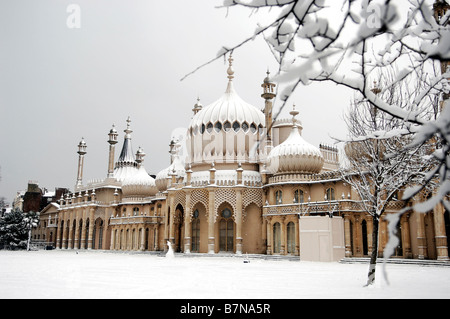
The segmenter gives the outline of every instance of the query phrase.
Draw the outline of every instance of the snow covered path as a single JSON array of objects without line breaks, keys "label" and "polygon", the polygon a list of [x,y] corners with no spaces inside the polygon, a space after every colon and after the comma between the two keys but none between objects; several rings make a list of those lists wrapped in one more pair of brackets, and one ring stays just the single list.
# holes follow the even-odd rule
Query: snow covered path
[{"label": "snow covered path", "polygon": [[378,282],[375,287],[364,288],[368,266],[360,264],[321,263],[317,262],[273,261],[252,259],[250,263],[243,263],[243,258],[219,257],[166,258],[148,254],[115,253],[96,251],[54,251],[0,251],[0,299],[17,298],[182,298],[190,299],[231,298],[265,299],[291,298],[450,298],[450,267],[432,267],[413,265],[387,264],[389,286],[382,277],[382,265],[377,266]]}]

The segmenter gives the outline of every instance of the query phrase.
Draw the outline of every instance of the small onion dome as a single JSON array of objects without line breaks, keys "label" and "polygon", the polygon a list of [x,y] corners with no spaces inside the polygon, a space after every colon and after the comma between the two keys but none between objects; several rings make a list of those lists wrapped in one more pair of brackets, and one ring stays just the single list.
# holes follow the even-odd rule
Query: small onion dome
[{"label": "small onion dome", "polygon": [[273,174],[292,174],[296,173],[309,174],[319,173],[323,167],[324,159],[320,149],[305,141],[301,135],[297,126],[294,122],[291,132],[287,139],[282,143],[272,149],[267,158],[267,169]]},{"label": "small onion dome", "polygon": [[158,189],[158,190],[162,192],[167,190],[168,186],[173,174],[175,174],[176,178],[176,179],[185,177],[186,173],[185,167],[183,163],[180,159],[178,155],[175,155],[174,158],[173,163],[168,167],[159,172],[156,176],[156,178],[155,182]]},{"label": "small onion dome", "polygon": [[142,165],[135,174],[128,176],[123,180],[122,185],[122,194],[126,197],[145,197],[152,196],[156,194],[158,190],[155,183],[155,179],[150,176]]}]

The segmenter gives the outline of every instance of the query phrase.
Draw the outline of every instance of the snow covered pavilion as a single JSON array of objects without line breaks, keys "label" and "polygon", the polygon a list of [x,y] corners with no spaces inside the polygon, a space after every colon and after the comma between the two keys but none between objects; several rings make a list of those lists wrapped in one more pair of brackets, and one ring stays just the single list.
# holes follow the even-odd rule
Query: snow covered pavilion
[{"label": "snow covered pavilion", "polygon": [[[339,154],[336,148],[324,145],[317,147],[304,140],[297,110],[293,107],[291,119],[272,120],[272,101],[275,96],[274,85],[268,75],[262,82],[264,106],[259,108],[244,101],[234,88],[234,72],[230,55],[227,73],[228,80],[224,94],[217,100],[204,107],[198,102],[193,109],[194,115],[188,126],[185,139],[187,154],[181,153],[182,141],[170,141],[171,163],[153,178],[148,174],[144,165],[145,154],[140,147],[135,154],[132,149],[131,122],[128,118],[120,156],[115,163],[115,146],[118,142],[118,133],[114,126],[109,133],[109,158],[106,178],[83,184],[82,176],[87,146],[83,139],[78,148],[79,161],[76,185],[73,192],[62,197],[57,205],[43,210],[39,228],[34,231],[35,238],[50,238],[48,231],[56,232],[52,244],[56,249],[96,249],[138,251],[165,251],[169,240],[176,251],[186,253],[210,253],[291,255],[313,260],[336,260],[343,257],[361,257],[371,255],[372,218],[360,208],[358,195],[341,177],[337,170],[339,166]],[[395,255],[404,258],[424,258],[448,260],[449,213],[441,206],[426,214],[411,213],[402,215],[398,228],[401,241]],[[380,250],[381,256],[387,241],[387,222],[383,220],[380,226]],[[405,205],[402,201],[394,201],[388,209],[395,213]]]}]

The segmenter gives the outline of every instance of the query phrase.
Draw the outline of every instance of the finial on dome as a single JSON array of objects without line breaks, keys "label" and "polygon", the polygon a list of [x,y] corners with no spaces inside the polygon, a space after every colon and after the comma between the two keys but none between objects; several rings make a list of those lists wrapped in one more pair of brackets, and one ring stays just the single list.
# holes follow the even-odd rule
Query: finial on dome
[{"label": "finial on dome", "polygon": [[198,113],[202,108],[203,107],[201,103],[200,104],[200,99],[201,98],[197,97],[197,103],[195,104],[193,109],[192,110],[194,114],[194,115]]},{"label": "finial on dome", "polygon": [[126,121],[127,121],[127,126],[126,130],[123,131],[126,133],[126,136],[124,137],[129,138],[132,137],[129,135],[133,132],[130,128],[130,126],[131,120],[129,115]]},{"label": "finial on dome", "polygon": [[232,79],[234,78],[234,71],[232,68],[232,61],[233,63],[232,52],[234,51],[231,51],[228,59],[229,63],[229,66],[227,70],[228,78],[229,79],[226,91],[226,93],[230,93],[234,92]]},{"label": "finial on dome", "polygon": [[299,113],[300,112],[295,109],[295,104],[293,104],[293,108],[291,112],[290,110],[290,114],[294,117],[292,119],[293,121],[294,126],[295,124],[296,119],[295,118]]},{"label": "finial on dome", "polygon": [[232,68],[232,64],[233,60],[232,55],[233,51],[231,51],[228,59],[229,63],[229,66],[227,70],[228,77],[229,81],[233,81],[232,80],[234,77],[234,70]]}]

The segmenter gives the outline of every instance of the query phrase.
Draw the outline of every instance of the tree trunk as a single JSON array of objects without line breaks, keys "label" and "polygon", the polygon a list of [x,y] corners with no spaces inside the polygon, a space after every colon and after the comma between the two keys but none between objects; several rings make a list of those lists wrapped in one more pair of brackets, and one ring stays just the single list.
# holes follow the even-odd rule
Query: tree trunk
[{"label": "tree trunk", "polygon": [[378,244],[379,222],[379,218],[375,213],[373,216],[373,222],[372,243],[372,251],[370,261],[368,274],[368,278],[367,282],[365,286],[369,286],[375,282],[375,275],[376,265],[378,254]]},{"label": "tree trunk", "polygon": [[31,233],[31,227],[28,232],[27,247],[27,251],[31,250],[30,249]]}]

